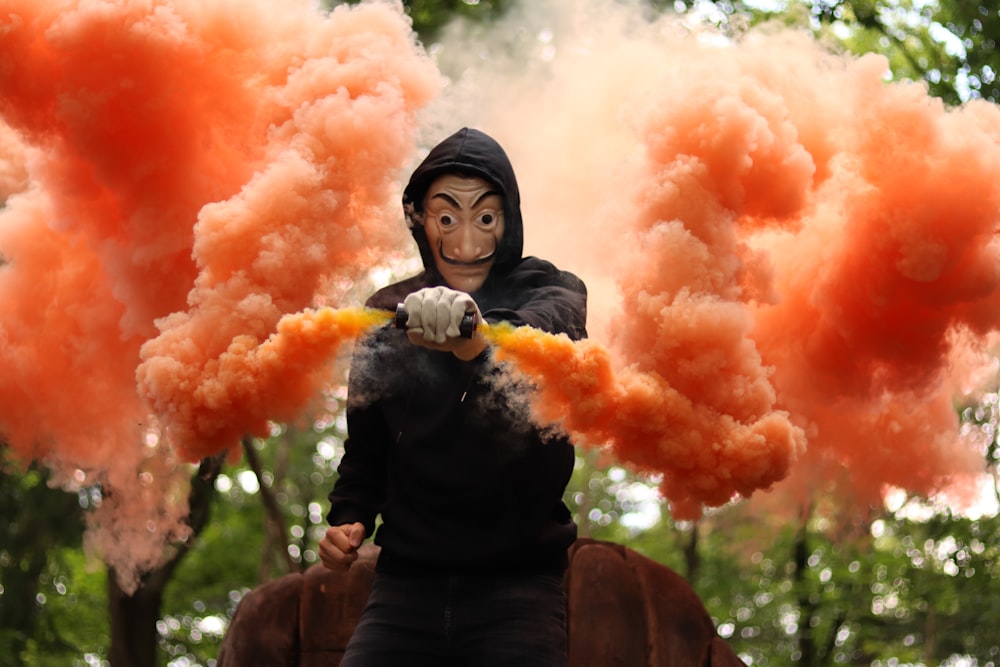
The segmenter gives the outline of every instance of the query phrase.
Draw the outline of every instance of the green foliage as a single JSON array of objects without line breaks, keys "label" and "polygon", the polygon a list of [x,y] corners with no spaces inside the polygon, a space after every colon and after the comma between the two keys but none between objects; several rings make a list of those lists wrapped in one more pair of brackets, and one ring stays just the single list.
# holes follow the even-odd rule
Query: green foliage
[{"label": "green foliage", "polygon": [[205,664],[217,654],[224,629],[242,595],[258,582],[258,560],[263,542],[263,509],[258,497],[243,492],[237,484],[230,492],[221,494],[214,506],[212,518],[178,568],[165,591],[162,621],[159,628],[160,646],[164,654],[173,658],[185,656],[195,664]]},{"label": "green foliage", "polygon": [[[709,4],[700,0],[651,0],[650,5],[663,10],[674,9],[681,12],[699,11],[726,34],[736,37],[748,26],[769,22],[808,29],[827,44],[856,54],[879,53],[885,56],[895,80],[923,81],[931,93],[953,106],[975,98],[1000,103],[1000,52],[996,48],[1000,33],[1000,9],[995,4],[963,0],[786,0],[775,10],[763,10],[738,0],[714,0]],[[704,11],[708,4],[715,8],[713,12]]]},{"label": "green foliage", "polygon": [[[402,4],[407,14],[411,19],[414,30],[424,44],[431,44],[448,23],[458,18],[478,23],[488,23],[498,18],[515,3],[510,0],[403,0]],[[327,7],[345,3],[338,0],[325,0]],[[347,0],[349,4],[356,4],[361,0]]]},{"label": "green foliage", "polygon": [[856,54],[875,52],[885,55],[896,80],[925,81],[930,93],[953,105],[972,99],[983,99],[993,102],[1000,102],[1000,83],[996,80],[1000,67],[1000,53],[996,48],[1000,33],[1000,9],[995,4],[957,0],[825,0],[821,2],[790,1],[786,10],[775,13],[762,12],[742,13],[732,3],[721,1],[713,3],[729,16],[751,16],[754,23],[773,18],[780,20],[795,16],[828,43],[837,44]]},{"label": "green foliage", "polygon": [[109,632],[107,610],[107,573],[101,562],[86,556],[80,548],[62,548],[51,554],[48,570],[39,577],[40,613],[39,622],[31,641],[22,655],[23,664],[44,667],[63,667],[67,665],[83,665],[85,656],[101,659],[107,655]]},{"label": "green foliage", "polygon": [[43,467],[34,464],[24,469],[8,459],[7,447],[0,443],[0,515],[6,519],[0,523],[0,666],[24,664],[41,646],[59,653],[75,648],[77,637],[72,628],[56,623],[52,611],[65,593],[68,581],[65,572],[71,571],[78,558],[74,554],[81,544],[83,529],[82,511],[77,496],[49,487],[50,475]]},{"label": "green foliage", "polygon": [[[940,512],[920,521],[887,511],[870,521],[858,517],[846,524],[816,515],[796,524],[762,517],[745,504],[722,509],[701,521],[700,565],[693,583],[722,635],[739,654],[754,665],[893,664],[938,664],[953,656],[968,656],[986,665],[1000,656],[1000,637],[981,631],[1000,622],[1000,532],[1000,519],[993,517],[974,520]],[[668,532],[669,526],[657,526],[655,532]]]},{"label": "green foliage", "polygon": [[243,595],[259,584],[295,570],[302,570],[319,561],[315,546],[325,527],[326,496],[333,484],[337,462],[342,451],[343,425],[338,397],[333,396],[309,427],[275,426],[273,437],[252,444],[267,492],[272,494],[282,515],[277,521],[266,511],[255,474],[245,455],[238,464],[224,471],[217,484],[219,492],[212,519],[180,565],[166,591],[159,630],[161,651],[172,659],[184,659],[188,665],[207,665],[215,658],[232,614]]}]

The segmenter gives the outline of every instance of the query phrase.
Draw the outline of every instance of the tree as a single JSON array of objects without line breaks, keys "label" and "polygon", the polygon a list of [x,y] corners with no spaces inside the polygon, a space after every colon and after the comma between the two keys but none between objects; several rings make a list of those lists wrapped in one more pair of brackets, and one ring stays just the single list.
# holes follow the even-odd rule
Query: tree
[{"label": "tree", "polygon": [[173,544],[158,567],[143,574],[140,585],[134,592],[128,593],[121,588],[114,568],[109,568],[107,580],[111,630],[110,661],[113,666],[151,665],[156,663],[157,630],[156,626],[161,616],[164,591],[175,571],[208,522],[213,501],[215,481],[221,469],[222,457],[204,459],[192,478],[188,500],[189,511],[187,522],[191,529],[191,535],[186,542]]},{"label": "tree", "polygon": [[693,582],[722,634],[737,652],[756,665],[886,664],[887,660],[934,665],[964,655],[987,665],[1000,651],[1000,639],[980,631],[1000,622],[997,534],[1000,521],[997,516],[974,519],[955,516],[947,511],[933,511],[915,498],[893,511],[873,507],[869,512],[839,516],[833,503],[802,507],[798,522],[760,513],[747,502],[713,512],[702,521],[702,567]]},{"label": "tree", "polygon": [[[953,105],[972,99],[982,99],[992,102],[1000,102],[1000,83],[996,80],[1000,67],[1000,53],[996,48],[1000,33],[1000,10],[994,4],[964,0],[938,0],[931,2],[916,0],[830,0],[818,1],[786,0],[779,11],[755,9],[756,4],[734,0],[712,0],[721,18],[717,23],[730,34],[737,35],[743,26],[775,21],[812,30],[819,38],[832,45],[856,54],[875,52],[886,55],[895,78],[926,82],[930,93]],[[696,0],[680,0],[684,11],[692,11],[701,4]],[[652,4],[662,7],[676,4],[653,0]]]},{"label": "tree", "polygon": [[162,652],[171,658],[187,660],[188,664],[207,664],[214,659],[226,627],[242,595],[255,586],[292,571],[301,571],[319,561],[316,546],[325,528],[324,502],[335,478],[336,466],[343,451],[344,427],[342,409],[345,396],[341,386],[325,397],[322,408],[298,425],[274,425],[272,436],[266,440],[244,439],[242,460],[220,473],[214,519],[193,544],[186,560],[177,568],[166,590],[158,640]]},{"label": "tree", "polygon": [[[431,44],[447,24],[457,18],[462,18],[482,23],[488,23],[502,15],[514,4],[511,0],[477,0],[473,2],[466,0],[403,0],[402,4],[412,21],[414,30],[424,44]],[[345,3],[338,0],[326,0],[326,4],[330,7]],[[358,0],[346,0],[351,4],[357,4]]]}]

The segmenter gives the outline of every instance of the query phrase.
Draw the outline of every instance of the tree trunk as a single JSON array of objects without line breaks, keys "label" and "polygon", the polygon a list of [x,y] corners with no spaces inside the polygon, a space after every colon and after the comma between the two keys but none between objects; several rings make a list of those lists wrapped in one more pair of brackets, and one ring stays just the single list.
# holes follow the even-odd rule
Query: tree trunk
[{"label": "tree trunk", "polygon": [[258,573],[260,584],[270,579],[270,568],[273,556],[284,562],[285,573],[298,571],[298,566],[289,551],[288,531],[284,517],[274,493],[264,476],[262,463],[250,436],[244,436],[241,442],[245,457],[258,482],[259,492],[266,512],[265,537],[260,569]]},{"label": "tree trunk", "polygon": [[119,585],[115,570],[108,566],[108,594],[111,642],[109,659],[111,667],[154,667],[157,663],[157,649],[158,637],[156,625],[160,618],[163,593],[175,570],[208,521],[214,490],[215,481],[220,471],[225,455],[202,460],[200,468],[190,482],[188,523],[193,531],[186,543],[175,545],[174,553],[157,568],[144,574],[137,589],[131,595],[124,592]]},{"label": "tree trunk", "polygon": [[157,635],[156,624],[160,617],[163,589],[168,579],[161,577],[145,578],[138,589],[131,595],[126,594],[119,585],[114,568],[108,568],[108,591],[111,635],[110,664],[114,667],[153,667],[156,663]]},{"label": "tree trunk", "polygon": [[685,559],[686,571],[686,580],[695,586],[700,567],[700,554],[698,550],[699,536],[699,522],[695,521],[692,525],[689,538],[684,544],[683,550]]}]

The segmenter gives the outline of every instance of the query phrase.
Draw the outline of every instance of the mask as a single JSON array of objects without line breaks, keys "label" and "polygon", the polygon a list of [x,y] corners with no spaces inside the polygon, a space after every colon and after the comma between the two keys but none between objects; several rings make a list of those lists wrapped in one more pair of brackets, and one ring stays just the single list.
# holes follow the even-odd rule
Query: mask
[{"label": "mask", "polygon": [[468,292],[477,291],[486,280],[493,265],[504,230],[503,198],[493,185],[481,178],[456,175],[446,175],[438,178],[431,184],[425,196],[423,213],[425,232],[433,253],[437,270],[450,288]]}]

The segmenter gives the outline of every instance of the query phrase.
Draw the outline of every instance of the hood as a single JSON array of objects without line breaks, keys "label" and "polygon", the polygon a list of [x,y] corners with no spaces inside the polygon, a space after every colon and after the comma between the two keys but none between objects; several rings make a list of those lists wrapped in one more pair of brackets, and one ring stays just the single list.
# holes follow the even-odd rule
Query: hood
[{"label": "hood", "polygon": [[425,270],[438,275],[431,249],[424,230],[422,213],[424,197],[431,184],[437,177],[448,174],[457,174],[480,177],[492,184],[503,196],[505,230],[500,242],[491,275],[507,273],[521,261],[523,249],[523,230],[519,192],[513,168],[503,148],[488,135],[475,129],[463,128],[434,147],[413,173],[403,195],[403,207],[407,223],[418,246]]}]

